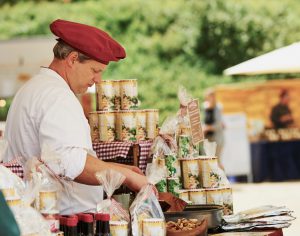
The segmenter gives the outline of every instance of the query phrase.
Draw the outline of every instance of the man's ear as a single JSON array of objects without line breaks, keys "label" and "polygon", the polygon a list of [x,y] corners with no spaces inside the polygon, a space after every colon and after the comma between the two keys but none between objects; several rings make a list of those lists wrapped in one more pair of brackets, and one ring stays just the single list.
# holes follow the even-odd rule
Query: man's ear
[{"label": "man's ear", "polygon": [[73,66],[78,59],[78,52],[74,51],[72,51],[66,58],[67,65],[71,67]]}]

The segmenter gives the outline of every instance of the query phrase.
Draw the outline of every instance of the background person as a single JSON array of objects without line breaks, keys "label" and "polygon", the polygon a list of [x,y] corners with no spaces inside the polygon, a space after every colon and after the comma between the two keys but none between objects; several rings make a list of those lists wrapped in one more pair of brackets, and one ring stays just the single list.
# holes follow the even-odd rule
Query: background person
[{"label": "background person", "polygon": [[44,144],[57,153],[61,159],[61,164],[49,166],[55,173],[72,181],[64,181],[65,187],[59,199],[60,214],[72,214],[80,212],[90,212],[95,211],[96,206],[102,198],[103,192],[99,186],[88,186],[92,185],[100,185],[95,176],[96,172],[108,169],[113,169],[123,174],[126,178],[124,184],[134,191],[140,190],[147,182],[146,178],[138,168],[124,165],[104,162],[98,159],[92,148],[89,125],[81,105],[75,95],[84,93],[95,83],[100,82],[102,73],[110,61],[117,61],[126,57],[125,51],[121,45],[100,29],[82,24],[61,20],[56,20],[50,26],[51,31],[59,38],[53,50],[54,58],[48,68],[41,68],[40,72],[23,86],[16,94],[9,111],[5,132],[5,137],[8,142],[8,148],[5,154],[5,162],[20,156],[23,165],[29,158],[41,156],[41,150]]},{"label": "background person", "polygon": [[287,128],[293,125],[294,121],[291,110],[290,111],[289,104],[290,98],[289,94],[287,90],[282,90],[279,97],[279,103],[277,104],[272,108],[270,118],[274,128],[276,129],[283,128]]},{"label": "background person", "polygon": [[205,100],[203,105],[204,121],[204,125],[203,130],[205,138],[212,142],[216,142],[217,145],[216,156],[219,157],[219,161],[221,159],[221,155],[224,144],[224,126],[222,114],[221,105],[217,103],[215,91],[212,89],[208,89],[205,93]]}]

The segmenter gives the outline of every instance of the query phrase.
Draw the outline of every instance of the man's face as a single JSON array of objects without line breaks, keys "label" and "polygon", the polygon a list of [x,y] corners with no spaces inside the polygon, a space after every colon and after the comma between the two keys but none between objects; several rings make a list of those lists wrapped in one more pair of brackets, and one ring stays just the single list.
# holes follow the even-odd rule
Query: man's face
[{"label": "man's face", "polygon": [[207,100],[210,104],[214,106],[216,103],[216,98],[214,93],[212,93],[207,96]]},{"label": "man's face", "polygon": [[94,83],[99,83],[101,80],[102,73],[105,69],[107,65],[101,63],[94,60],[87,60],[83,62],[79,62],[79,60],[76,60],[70,72],[68,77],[69,83],[69,85],[72,91],[76,94],[81,94],[86,92],[88,88],[89,87],[93,86]]}]

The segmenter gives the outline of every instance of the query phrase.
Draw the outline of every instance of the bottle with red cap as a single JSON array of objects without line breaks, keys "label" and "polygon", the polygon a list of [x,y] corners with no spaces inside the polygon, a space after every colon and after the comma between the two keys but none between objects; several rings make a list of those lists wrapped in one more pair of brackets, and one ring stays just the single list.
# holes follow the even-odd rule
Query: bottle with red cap
[{"label": "bottle with red cap", "polygon": [[76,217],[68,217],[66,220],[66,236],[78,236],[77,229],[78,218]]},{"label": "bottle with red cap", "polygon": [[93,226],[93,222],[94,220],[92,215],[90,214],[84,214],[82,215],[81,216],[81,235],[84,236],[92,236],[94,235],[93,230],[94,230]]},{"label": "bottle with red cap", "polygon": [[82,229],[82,222],[83,224],[82,220],[84,213],[79,213],[77,214],[78,218],[78,223],[77,228],[78,236],[83,236]]},{"label": "bottle with red cap", "polygon": [[109,214],[97,213],[99,214],[95,214],[96,226],[96,232],[94,236],[111,236],[110,231],[109,220],[110,222],[110,216]]}]

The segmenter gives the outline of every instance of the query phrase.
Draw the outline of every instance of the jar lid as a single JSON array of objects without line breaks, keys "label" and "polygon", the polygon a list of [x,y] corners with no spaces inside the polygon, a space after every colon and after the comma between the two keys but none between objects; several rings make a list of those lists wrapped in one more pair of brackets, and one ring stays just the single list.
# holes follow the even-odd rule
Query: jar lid
[{"label": "jar lid", "polygon": [[106,80],[102,80],[98,83],[96,84],[106,83],[110,83],[115,82],[113,80],[109,80],[105,79]]}]

